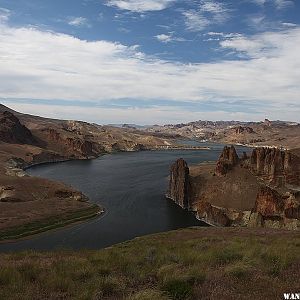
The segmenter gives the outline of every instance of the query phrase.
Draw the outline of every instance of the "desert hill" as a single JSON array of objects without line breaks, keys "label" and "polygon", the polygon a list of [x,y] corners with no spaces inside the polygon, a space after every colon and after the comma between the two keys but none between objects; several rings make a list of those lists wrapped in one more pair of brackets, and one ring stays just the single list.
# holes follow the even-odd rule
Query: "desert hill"
[{"label": "desert hill", "polygon": [[173,142],[161,139],[150,134],[130,129],[125,129],[86,123],[86,122],[50,119],[18,113],[0,104],[0,239],[13,238],[40,231],[40,227],[49,228],[71,222],[70,220],[76,221],[97,215],[103,209],[89,203],[87,198],[81,193],[61,183],[28,176],[22,169],[35,164],[73,159],[84,159],[95,158],[106,153],[118,151],[135,151],[155,148],[156,145]]},{"label": "desert hill", "polygon": [[144,129],[147,132],[194,139],[199,140],[205,140],[227,144],[242,144],[254,146],[273,146],[291,149],[300,147],[300,124],[295,122],[271,121],[267,119],[261,122],[250,122],[228,121],[199,121],[183,124],[179,124],[159,126],[154,126]]}]

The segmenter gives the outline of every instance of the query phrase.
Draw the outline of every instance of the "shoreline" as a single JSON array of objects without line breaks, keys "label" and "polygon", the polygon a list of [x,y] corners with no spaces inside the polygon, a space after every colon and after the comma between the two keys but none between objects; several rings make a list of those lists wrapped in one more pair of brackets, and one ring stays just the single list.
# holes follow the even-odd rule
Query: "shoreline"
[{"label": "shoreline", "polygon": [[[104,217],[107,212],[104,208],[94,204],[93,206],[88,208],[69,213],[64,216],[55,216],[47,218],[37,221],[14,227],[9,228],[5,230],[0,231],[0,244],[7,244],[14,243],[20,241],[29,239],[44,233],[58,230],[87,222],[91,220],[99,218]],[[37,225],[37,223],[42,223],[44,226]]]},{"label": "shoreline", "polygon": [[[92,203],[88,197],[83,194],[87,199],[86,203],[90,204],[90,207],[74,211],[70,211],[64,215],[55,215],[28,223],[25,223],[21,225],[15,226],[0,230],[0,244],[12,243],[31,238],[38,235],[60,229],[65,228],[83,223],[105,215],[107,211],[106,211],[105,207],[95,203]],[[60,163],[71,161],[86,161],[99,158],[101,156],[107,154],[104,153],[94,157],[80,158],[69,158],[45,161],[32,163],[28,163],[24,162],[23,164],[16,168],[26,173],[27,176],[34,177],[29,174],[25,171],[31,168],[44,165]],[[67,187],[67,185],[60,181],[57,182],[64,184]],[[79,189],[78,192],[83,193]],[[45,178],[47,180],[52,181],[52,180]]]}]

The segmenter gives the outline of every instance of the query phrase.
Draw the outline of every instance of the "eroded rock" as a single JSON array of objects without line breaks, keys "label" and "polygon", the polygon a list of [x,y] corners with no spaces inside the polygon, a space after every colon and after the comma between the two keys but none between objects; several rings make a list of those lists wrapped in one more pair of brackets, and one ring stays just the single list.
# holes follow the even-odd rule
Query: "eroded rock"
[{"label": "eroded rock", "polygon": [[178,159],[171,167],[170,173],[169,190],[167,196],[169,198],[182,207],[182,208],[187,209],[190,207],[189,199],[190,195],[190,188],[189,169],[187,164],[185,160],[183,159]]}]

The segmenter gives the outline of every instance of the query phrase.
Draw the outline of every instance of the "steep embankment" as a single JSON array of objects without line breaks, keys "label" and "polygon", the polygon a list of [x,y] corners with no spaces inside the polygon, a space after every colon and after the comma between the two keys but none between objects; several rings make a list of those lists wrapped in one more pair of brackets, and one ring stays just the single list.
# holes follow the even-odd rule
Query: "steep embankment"
[{"label": "steep embankment", "polygon": [[172,165],[171,170],[169,190],[167,196],[184,208],[195,211],[198,218],[215,225],[226,226],[272,227],[277,228],[300,229],[300,193],[298,192],[300,183],[299,178],[300,162],[299,157],[290,152],[277,149],[260,148],[254,149],[250,157],[245,153],[239,158],[234,147],[225,147],[216,164],[203,164],[189,168],[184,160],[180,159]]},{"label": "steep embankment", "polygon": [[21,114],[13,111],[0,105],[0,240],[15,238],[64,225],[70,222],[75,222],[98,215],[103,209],[88,202],[87,198],[80,192],[64,184],[39,178],[29,177],[22,169],[32,165],[47,162],[54,162],[72,159],[85,159],[94,158],[102,154],[117,151],[135,151],[149,148],[164,144],[165,141],[144,133],[140,134],[134,131],[119,129],[81,122],[56,120]]}]

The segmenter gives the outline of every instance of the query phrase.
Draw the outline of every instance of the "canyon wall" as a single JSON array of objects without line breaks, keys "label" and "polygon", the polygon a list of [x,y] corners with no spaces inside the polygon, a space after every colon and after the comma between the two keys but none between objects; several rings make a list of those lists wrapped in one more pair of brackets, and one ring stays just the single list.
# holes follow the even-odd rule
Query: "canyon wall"
[{"label": "canyon wall", "polygon": [[[300,192],[295,192],[295,188],[300,185],[299,178],[299,169],[300,165],[299,158],[288,151],[277,149],[260,148],[254,149],[250,157],[244,152],[241,160],[233,146],[229,147],[225,146],[216,164],[213,175],[200,173],[201,165],[199,165],[198,173],[191,176],[186,162],[182,159],[177,160],[171,167],[168,197],[184,208],[195,211],[198,218],[210,224],[218,226],[240,226],[296,229],[300,229]],[[212,193],[218,199],[227,199],[226,207],[221,207],[213,197],[208,197]],[[240,209],[240,202],[247,201],[253,204],[249,210]],[[241,196],[240,201],[232,200],[238,192]],[[242,191],[236,189],[243,186]],[[246,182],[239,183],[242,179]],[[292,184],[294,189],[290,188]],[[253,193],[255,188],[257,192]]]}]

